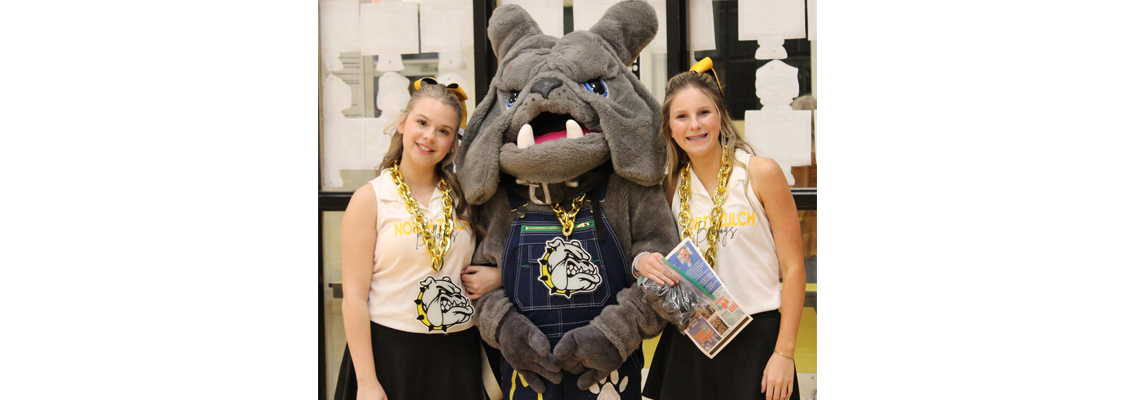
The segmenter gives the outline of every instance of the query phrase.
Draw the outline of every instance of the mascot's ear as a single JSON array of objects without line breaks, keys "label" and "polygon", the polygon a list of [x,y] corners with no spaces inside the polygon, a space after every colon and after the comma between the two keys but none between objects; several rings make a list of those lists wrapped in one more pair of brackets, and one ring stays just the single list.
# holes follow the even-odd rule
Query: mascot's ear
[{"label": "mascot's ear", "polygon": [[[503,142],[501,134],[487,133],[483,126],[485,122],[492,124],[498,119],[497,90],[496,80],[493,79],[485,97],[478,105],[468,124],[464,137],[460,144],[455,164],[459,183],[465,197],[469,203],[476,205],[482,204],[489,200],[497,189],[499,177],[499,155]],[[499,123],[510,122],[505,119]]]},{"label": "mascot's ear", "polygon": [[626,0],[618,3],[610,7],[603,16],[590,30],[610,44],[625,65],[631,65],[638,56],[643,48],[655,37],[658,27],[658,23],[656,13],[651,5],[644,1],[636,0]]},{"label": "mascot's ear", "polygon": [[418,284],[422,286],[427,286],[435,282],[435,280],[432,276],[428,276]]},{"label": "mascot's ear", "polygon": [[[505,112],[497,99],[499,86],[497,77],[490,82],[488,93],[479,103],[470,119],[458,151],[456,162],[458,180],[468,202],[475,205],[483,204],[491,198],[497,190],[500,172],[499,167],[499,156],[503,141],[502,133],[510,120],[499,117]],[[527,38],[541,37],[553,42],[553,38],[544,35],[538,25],[523,8],[515,4],[507,4],[495,9],[488,23],[488,34],[493,50],[501,65],[507,54],[513,49],[531,46],[550,47],[552,44],[540,40],[522,44]],[[498,75],[504,74],[501,66]]]},{"label": "mascot's ear", "polygon": [[487,31],[492,48],[497,58],[501,61],[505,56],[520,40],[537,35],[543,35],[539,26],[527,12],[520,6],[516,4],[506,4],[495,9],[492,14]]}]

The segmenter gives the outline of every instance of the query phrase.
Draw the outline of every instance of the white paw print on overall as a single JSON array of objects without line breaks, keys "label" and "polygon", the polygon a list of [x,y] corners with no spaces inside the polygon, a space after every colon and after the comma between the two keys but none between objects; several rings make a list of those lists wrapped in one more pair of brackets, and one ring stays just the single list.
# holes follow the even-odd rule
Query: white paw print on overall
[{"label": "white paw print on overall", "polygon": [[[591,393],[598,394],[597,400],[619,400],[620,396],[619,393],[624,391],[628,383],[628,376],[621,378],[620,384],[618,385],[619,373],[615,370],[605,379],[600,382],[596,383],[590,387]],[[617,387],[615,390],[615,384]]]}]

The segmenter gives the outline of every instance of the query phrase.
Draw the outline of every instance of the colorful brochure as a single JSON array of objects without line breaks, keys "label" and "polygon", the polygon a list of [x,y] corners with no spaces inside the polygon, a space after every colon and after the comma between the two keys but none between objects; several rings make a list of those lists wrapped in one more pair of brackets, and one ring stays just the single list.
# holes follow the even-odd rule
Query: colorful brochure
[{"label": "colorful brochure", "polygon": [[743,309],[738,306],[734,298],[705,260],[697,247],[691,240],[686,238],[664,258],[667,264],[708,296],[683,331],[701,350],[709,358],[715,357],[752,319]]}]

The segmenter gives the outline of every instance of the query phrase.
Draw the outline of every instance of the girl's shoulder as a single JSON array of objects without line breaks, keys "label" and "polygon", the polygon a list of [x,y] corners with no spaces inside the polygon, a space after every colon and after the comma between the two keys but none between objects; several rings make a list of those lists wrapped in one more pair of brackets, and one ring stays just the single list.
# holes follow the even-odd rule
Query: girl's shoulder
[{"label": "girl's shoulder", "polygon": [[784,173],[779,164],[772,158],[756,156],[751,156],[749,162],[748,169],[748,173],[754,193],[762,205],[768,202],[765,200],[773,196],[780,197],[785,195],[790,196],[790,188]]},{"label": "girl's shoulder", "polygon": [[778,177],[786,182],[782,169],[776,161],[772,158],[750,155],[748,166],[749,177],[754,180],[758,180],[762,183],[773,178]]},{"label": "girl's shoulder", "polygon": [[368,182],[363,185],[355,191],[352,196],[352,200],[360,199],[361,200],[370,200],[375,201],[376,197],[376,190],[372,182]]}]

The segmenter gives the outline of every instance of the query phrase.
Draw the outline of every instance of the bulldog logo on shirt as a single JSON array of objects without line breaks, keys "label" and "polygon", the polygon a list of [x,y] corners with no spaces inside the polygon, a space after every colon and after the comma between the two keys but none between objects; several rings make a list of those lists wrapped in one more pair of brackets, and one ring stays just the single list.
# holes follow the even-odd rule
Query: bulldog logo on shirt
[{"label": "bulldog logo on shirt", "polygon": [[568,298],[575,293],[582,292],[586,293],[594,291],[600,283],[602,278],[597,265],[592,262],[590,254],[585,250],[580,240],[571,240],[567,241],[560,237],[555,238],[545,242],[546,246],[545,252],[539,263],[541,267],[541,275],[538,279],[550,289],[551,295],[558,294]]},{"label": "bulldog logo on shirt", "polygon": [[417,319],[427,326],[429,332],[438,331],[446,332],[449,327],[469,321],[474,311],[468,299],[460,288],[452,282],[449,276],[445,276],[438,280],[432,276],[428,276],[420,282],[420,296],[413,302],[417,305]]}]

